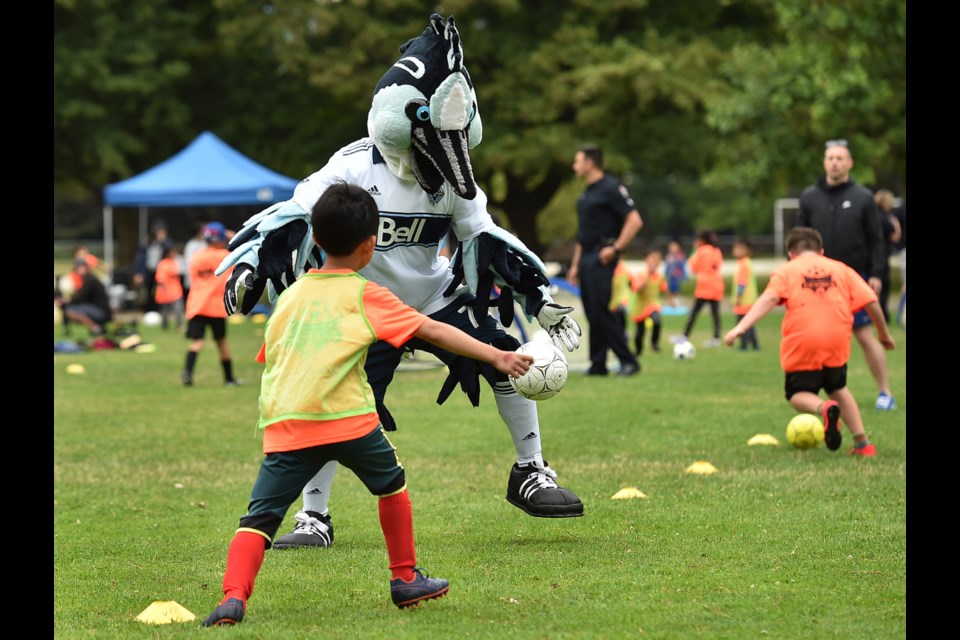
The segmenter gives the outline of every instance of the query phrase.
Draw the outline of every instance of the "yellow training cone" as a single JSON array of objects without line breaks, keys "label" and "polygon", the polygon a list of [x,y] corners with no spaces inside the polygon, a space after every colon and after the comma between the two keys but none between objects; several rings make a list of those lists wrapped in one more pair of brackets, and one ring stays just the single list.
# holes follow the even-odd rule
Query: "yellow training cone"
[{"label": "yellow training cone", "polygon": [[768,434],[756,434],[747,441],[747,444],[751,446],[758,445],[778,445],[780,444],[778,439],[772,435]]},{"label": "yellow training cone", "polygon": [[196,616],[180,604],[174,601],[155,601],[136,617],[137,621],[149,624],[168,624],[172,622],[188,622],[196,620]]},{"label": "yellow training cone", "polygon": [[690,473],[704,475],[712,474],[717,472],[717,467],[706,461],[696,461],[685,470],[686,473]]},{"label": "yellow training cone", "polygon": [[617,500],[622,499],[647,498],[648,496],[634,487],[624,487],[613,495],[611,499]]},{"label": "yellow training cone", "polygon": [[157,349],[156,345],[152,343],[143,343],[145,344],[140,344],[134,347],[134,353],[154,353]]},{"label": "yellow training cone", "polygon": [[265,323],[267,319],[267,315],[262,313],[258,313],[251,316],[251,322],[255,324],[261,324]]},{"label": "yellow training cone", "polygon": [[227,317],[227,322],[234,325],[241,324],[245,322],[245,317],[242,315],[236,314],[238,315],[231,315]]},{"label": "yellow training cone", "polygon": [[70,374],[83,374],[86,372],[85,367],[81,364],[77,363],[73,363],[66,366],[66,372]]}]

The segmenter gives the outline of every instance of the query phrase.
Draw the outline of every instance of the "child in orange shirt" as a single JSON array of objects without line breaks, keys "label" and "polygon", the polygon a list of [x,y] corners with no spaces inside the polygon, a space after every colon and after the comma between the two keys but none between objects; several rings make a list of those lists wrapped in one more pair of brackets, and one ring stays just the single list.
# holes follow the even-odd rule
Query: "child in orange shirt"
[{"label": "child in orange shirt", "polygon": [[[808,227],[795,227],[787,234],[786,243],[789,262],[775,269],[766,288],[747,314],[725,335],[725,343],[730,346],[761,318],[779,304],[786,306],[781,329],[780,363],[785,373],[785,396],[795,410],[822,416],[827,448],[837,450],[843,441],[838,424],[842,415],[856,444],[849,453],[861,456],[875,456],[876,448],[868,440],[856,400],[847,387],[847,365],[850,354],[854,312],[864,309],[876,327],[878,340],[888,351],[895,347],[876,294],[858,273],[843,263],[824,257],[820,232]],[[822,388],[830,399],[821,402],[819,393]]]},{"label": "child in orange shirt", "polygon": [[[751,259],[752,247],[747,239],[739,239],[733,245],[732,250],[733,256],[737,259],[736,270],[733,282],[733,292],[731,298],[731,305],[738,321],[743,318],[757,299],[758,295],[757,282]],[[757,338],[755,327],[749,327],[741,338],[740,350],[745,351],[751,346],[755,351],[760,349]]]},{"label": "child in orange shirt", "polygon": [[690,333],[700,312],[705,305],[709,305],[713,321],[713,338],[706,341],[705,346],[710,347],[720,345],[721,326],[720,311],[720,302],[723,298],[725,286],[721,273],[723,257],[714,232],[705,229],[696,235],[695,248],[688,260],[688,266],[696,281],[693,304],[684,330],[682,340],[689,340]]},{"label": "child in orange shirt", "polygon": [[[242,620],[264,557],[290,505],[299,497],[304,484],[332,459],[351,469],[378,501],[379,519],[389,559],[391,599],[401,609],[447,594],[449,581],[432,577],[417,566],[412,507],[402,466],[380,423],[373,394],[364,370],[368,347],[382,339],[398,348],[415,336],[454,353],[485,362],[513,378],[528,370],[534,358],[485,344],[452,326],[431,319],[400,301],[391,291],[358,275],[374,254],[379,226],[378,205],[364,188],[340,182],[327,188],[310,213],[314,242],[327,253],[323,268],[309,270],[278,296],[274,312],[265,327],[264,343],[256,359],[266,364],[261,383],[259,428],[264,429],[264,458],[247,507],[229,548],[222,586],[224,597],[203,626],[234,625]],[[309,392],[304,392],[304,380],[309,380]]]},{"label": "child in orange shirt", "polygon": [[203,227],[203,236],[208,244],[206,248],[198,250],[191,259],[188,268],[191,285],[186,301],[187,337],[191,342],[187,352],[185,365],[181,378],[185,386],[193,386],[193,374],[199,353],[203,349],[206,330],[209,325],[217,346],[226,386],[238,386],[243,384],[242,379],[234,378],[231,355],[227,339],[226,310],[223,300],[226,284],[231,274],[231,269],[218,276],[214,273],[229,252],[226,247],[228,240],[226,227],[220,222],[211,222]]},{"label": "child in orange shirt", "polygon": [[663,259],[662,253],[658,250],[652,250],[646,255],[644,268],[634,275],[632,286],[633,294],[631,319],[635,327],[634,343],[636,356],[640,356],[642,352],[647,320],[651,321],[651,348],[655,353],[660,351],[659,343],[662,325],[662,308],[661,295],[668,291],[668,283],[660,269]]},{"label": "child in orange shirt", "polygon": [[162,259],[158,263],[155,275],[156,288],[155,293],[155,300],[162,318],[162,330],[168,330],[171,315],[175,321],[175,326],[179,330],[183,323],[185,313],[181,272],[179,253],[175,247],[171,246],[165,249]]}]

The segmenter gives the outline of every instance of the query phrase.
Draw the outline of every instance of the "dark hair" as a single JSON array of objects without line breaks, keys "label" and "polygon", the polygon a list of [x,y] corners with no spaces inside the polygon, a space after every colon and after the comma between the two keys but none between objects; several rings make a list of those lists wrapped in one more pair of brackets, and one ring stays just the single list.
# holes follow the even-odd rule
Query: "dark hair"
[{"label": "dark hair", "polygon": [[734,245],[741,245],[748,249],[748,250],[752,250],[752,245],[749,239],[745,237],[739,237],[734,240]]},{"label": "dark hair", "polygon": [[818,252],[822,250],[822,236],[816,229],[809,227],[794,227],[788,233],[785,242],[787,251],[793,253],[799,253],[805,251],[813,251]]},{"label": "dark hair", "polygon": [[703,230],[698,232],[696,238],[705,243],[713,246],[717,246],[717,237],[715,233],[711,230]]},{"label": "dark hair", "polygon": [[604,168],[603,159],[603,151],[598,145],[588,144],[581,147],[579,151],[583,153],[584,157],[591,160],[596,167],[600,169]]},{"label": "dark hair", "polygon": [[327,254],[338,257],[350,255],[361,243],[371,236],[377,235],[379,226],[379,211],[376,203],[371,195],[359,186],[338,181],[327,188],[312,209],[311,220],[314,240]]}]

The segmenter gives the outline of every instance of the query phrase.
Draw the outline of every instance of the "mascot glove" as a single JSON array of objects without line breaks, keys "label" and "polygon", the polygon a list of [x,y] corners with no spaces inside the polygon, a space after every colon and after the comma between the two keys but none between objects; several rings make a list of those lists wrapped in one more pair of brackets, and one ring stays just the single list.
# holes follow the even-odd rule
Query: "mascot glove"
[{"label": "mascot glove", "polygon": [[552,303],[544,303],[536,315],[537,320],[540,325],[549,335],[558,348],[565,348],[572,353],[579,347],[579,338],[582,334],[579,324],[568,315],[573,311],[573,307],[562,306]]},{"label": "mascot glove", "polygon": [[[259,291],[252,291],[257,287],[256,272],[253,266],[246,263],[238,263],[234,268],[226,284],[224,295],[224,303],[227,314],[232,315],[236,314],[242,298],[243,306],[238,311],[244,315],[248,314],[259,300],[262,293],[265,280],[259,280]],[[247,293],[243,294],[246,289]]]}]

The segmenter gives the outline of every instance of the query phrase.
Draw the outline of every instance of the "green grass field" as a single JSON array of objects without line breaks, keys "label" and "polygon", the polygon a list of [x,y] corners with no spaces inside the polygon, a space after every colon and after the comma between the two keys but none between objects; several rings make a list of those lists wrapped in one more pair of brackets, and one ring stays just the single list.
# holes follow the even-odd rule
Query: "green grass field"
[{"label": "green grass field", "polygon": [[[390,603],[386,556],[374,499],[348,470],[339,470],[330,504],[337,539],[332,549],[268,551],[243,623],[235,628],[203,629],[199,623],[218,603],[227,547],[246,504],[261,456],[256,423],[259,366],[253,361],[264,327],[250,322],[229,327],[236,368],[248,385],[225,389],[212,343],[201,353],[192,389],[180,386],[186,343],[182,335],[141,327],[142,337],[158,347],[154,353],[112,351],[54,356],[54,635],[59,638],[532,638],[658,638],[904,638],[906,634],[906,331],[893,327],[898,348],[889,354],[891,384],[900,409],[887,413],[874,410],[875,389],[858,346],[854,344],[849,381],[880,454],[871,460],[849,457],[850,434],[839,452],[794,449],[785,442],[785,426],[794,413],[784,398],[777,356],[780,315],[771,313],[759,326],[762,352],[701,348],[710,320],[704,313],[693,333],[699,352],[694,362],[673,361],[667,337],[681,331],[684,317],[665,317],[663,354],[644,353],[642,374],[628,379],[584,377],[576,363],[566,390],[539,406],[545,455],[562,481],[585,501],[585,517],[553,520],[529,517],[505,501],[506,481],[515,453],[487,388],[477,409],[458,392],[441,407],[434,403],[446,370],[429,366],[399,372],[386,401],[401,426],[391,437],[408,472],[420,565],[452,582],[449,596],[403,612]],[[134,620],[152,601],[176,601],[198,616],[196,621],[153,626]],[[612,500],[611,495],[627,485],[640,489],[647,499]],[[686,474],[685,468],[703,459],[719,469],[712,475]],[[775,435],[780,446],[747,446],[757,432]],[[86,367],[83,376],[65,372],[74,362]],[[280,532],[290,529],[295,504]]]}]

